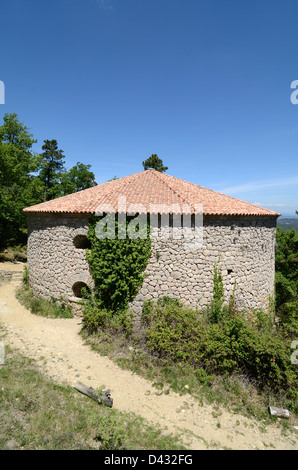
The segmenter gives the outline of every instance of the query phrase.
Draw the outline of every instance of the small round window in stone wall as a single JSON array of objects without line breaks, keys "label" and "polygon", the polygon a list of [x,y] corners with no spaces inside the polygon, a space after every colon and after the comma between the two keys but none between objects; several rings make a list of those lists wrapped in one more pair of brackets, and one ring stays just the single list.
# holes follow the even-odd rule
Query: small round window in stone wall
[{"label": "small round window in stone wall", "polygon": [[73,241],[75,247],[81,249],[91,248],[90,239],[89,241],[86,235],[76,235]]},{"label": "small round window in stone wall", "polygon": [[89,286],[85,283],[81,281],[80,281],[73,283],[72,289],[74,296],[78,298],[82,298],[83,294],[82,293],[82,289],[84,288],[88,291],[86,292],[90,292],[90,290]]}]

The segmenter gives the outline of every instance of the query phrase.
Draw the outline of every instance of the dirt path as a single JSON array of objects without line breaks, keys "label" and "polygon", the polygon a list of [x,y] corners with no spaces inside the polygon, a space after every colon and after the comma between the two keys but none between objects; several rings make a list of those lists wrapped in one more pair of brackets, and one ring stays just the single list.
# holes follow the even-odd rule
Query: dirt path
[{"label": "dirt path", "polygon": [[190,449],[206,449],[210,448],[221,449],[283,449],[298,450],[297,441],[293,434],[289,437],[283,437],[276,424],[268,426],[265,432],[260,432],[259,423],[241,416],[229,413],[223,409],[221,415],[216,418],[212,415],[213,407],[206,405],[202,406],[194,399],[182,397],[174,393],[157,396],[156,391],[149,382],[128,371],[122,370],[106,357],[101,357],[84,344],[79,334],[81,325],[78,319],[49,319],[33,315],[20,304],[15,297],[16,280],[8,283],[0,285],[0,324],[6,331],[4,342],[19,350],[24,355],[35,359],[43,372],[57,382],[73,385],[78,380],[97,389],[103,385],[111,389],[115,409],[140,415],[152,424],[157,424],[175,434],[183,433],[186,446]]}]

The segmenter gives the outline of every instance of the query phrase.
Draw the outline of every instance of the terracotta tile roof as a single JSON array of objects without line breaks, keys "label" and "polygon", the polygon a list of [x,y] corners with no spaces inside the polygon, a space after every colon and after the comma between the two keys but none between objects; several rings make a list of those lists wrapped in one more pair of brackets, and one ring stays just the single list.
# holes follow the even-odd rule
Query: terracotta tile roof
[{"label": "terracotta tile roof", "polygon": [[[240,200],[163,173],[151,169],[115,180],[84,190],[23,209],[27,213],[94,213],[102,203],[112,205],[117,213],[119,197],[126,197],[126,207],[136,204],[142,204],[146,212],[150,213],[154,212],[162,213],[167,211],[163,210],[163,205],[177,204],[182,212],[183,205],[189,205],[193,214],[195,204],[203,204],[203,215],[238,215],[279,216],[279,213]],[[156,205],[153,211],[152,204]]]}]

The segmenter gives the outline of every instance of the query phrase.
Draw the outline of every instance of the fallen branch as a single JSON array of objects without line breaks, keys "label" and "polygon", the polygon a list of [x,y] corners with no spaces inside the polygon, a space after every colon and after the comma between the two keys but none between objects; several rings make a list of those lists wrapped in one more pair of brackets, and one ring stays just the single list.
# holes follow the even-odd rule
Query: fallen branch
[{"label": "fallen branch", "polygon": [[74,389],[75,388],[80,392],[86,395],[95,400],[100,404],[103,404],[107,406],[112,407],[113,405],[113,399],[112,399],[110,394],[110,390],[104,390],[100,396],[93,388],[92,386],[88,387],[82,383],[77,381],[74,385]]}]

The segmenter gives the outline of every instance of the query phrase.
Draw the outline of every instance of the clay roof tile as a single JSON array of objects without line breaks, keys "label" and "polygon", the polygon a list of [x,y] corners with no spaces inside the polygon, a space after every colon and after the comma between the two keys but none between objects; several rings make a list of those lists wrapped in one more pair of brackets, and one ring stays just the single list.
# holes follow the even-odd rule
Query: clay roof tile
[{"label": "clay roof tile", "polygon": [[104,205],[111,208],[118,213],[119,205],[119,198],[126,203],[126,208],[149,213],[156,212],[160,213],[167,212],[167,206],[172,206],[171,212],[182,212],[186,206],[190,207],[191,214],[195,212],[196,205],[202,205],[204,215],[238,215],[277,216],[281,214],[241,200],[223,194],[163,173],[151,169],[121,178],[71,194],[23,209],[25,213],[31,214],[46,213],[65,213],[92,214],[99,210],[104,209]]}]

